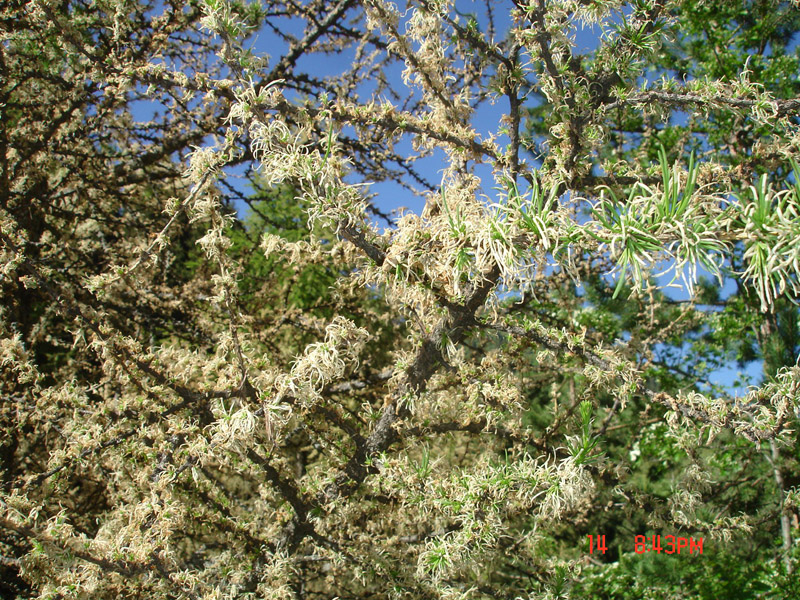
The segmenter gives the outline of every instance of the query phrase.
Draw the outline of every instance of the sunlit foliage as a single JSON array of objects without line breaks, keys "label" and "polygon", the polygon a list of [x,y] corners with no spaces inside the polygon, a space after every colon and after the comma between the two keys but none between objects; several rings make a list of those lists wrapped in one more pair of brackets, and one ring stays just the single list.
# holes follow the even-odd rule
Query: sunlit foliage
[{"label": "sunlit foliage", "polygon": [[[0,9],[0,253],[0,395],[0,586],[10,598],[469,598],[664,597],[763,594],[790,598],[798,556],[797,422],[800,400],[796,299],[800,290],[800,90],[797,53],[790,45],[800,20],[792,3],[760,0],[737,12],[723,2],[568,0],[498,2],[346,0],[272,1],[11,0]],[[705,538],[713,559],[700,566],[632,555],[633,536],[653,532]],[[720,366],[762,359],[765,380],[739,397],[709,379]],[[586,535],[606,534],[613,548],[607,556],[587,556]],[[753,556],[737,570],[721,556],[742,543]],[[665,563],[681,576],[657,578]],[[420,211],[398,210],[421,199]],[[578,47],[591,31],[592,50]]]}]

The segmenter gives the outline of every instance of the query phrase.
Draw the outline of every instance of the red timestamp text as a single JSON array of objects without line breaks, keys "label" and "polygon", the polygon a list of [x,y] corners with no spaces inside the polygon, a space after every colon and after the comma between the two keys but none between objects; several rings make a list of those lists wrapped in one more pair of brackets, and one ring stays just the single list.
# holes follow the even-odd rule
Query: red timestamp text
[{"label": "red timestamp text", "polygon": [[651,536],[637,535],[634,539],[634,551],[639,554],[651,552],[670,554],[703,554],[703,538],[679,537],[672,535],[655,535]]},{"label": "red timestamp text", "polygon": [[[703,538],[682,537],[656,534],[651,536],[639,535],[634,536],[634,551],[638,554],[653,553],[703,555]],[[589,542],[589,554],[604,554],[607,550],[605,535],[591,535],[587,535]]]}]

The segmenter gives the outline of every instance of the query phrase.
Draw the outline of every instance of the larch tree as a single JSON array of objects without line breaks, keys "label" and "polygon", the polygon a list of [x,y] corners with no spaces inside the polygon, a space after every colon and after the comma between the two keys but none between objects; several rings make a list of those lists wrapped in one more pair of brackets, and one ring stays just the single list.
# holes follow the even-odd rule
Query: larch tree
[{"label": "larch tree", "polygon": [[[792,2],[753,0],[734,10],[725,2],[563,0],[500,2],[346,0],[264,1],[11,0],[0,9],[0,246],[2,254],[0,341],[0,593],[23,598],[493,598],[793,596],[798,556],[797,420],[800,407],[797,300],[800,283],[800,88],[795,35],[800,12]],[[639,535],[651,549],[656,536],[706,541],[702,557],[678,557],[680,577],[660,587],[658,573],[635,573],[634,561],[659,569],[660,551],[643,556]],[[742,397],[709,382],[716,368],[761,358],[766,378]],[[420,211],[399,210],[420,198]]]}]

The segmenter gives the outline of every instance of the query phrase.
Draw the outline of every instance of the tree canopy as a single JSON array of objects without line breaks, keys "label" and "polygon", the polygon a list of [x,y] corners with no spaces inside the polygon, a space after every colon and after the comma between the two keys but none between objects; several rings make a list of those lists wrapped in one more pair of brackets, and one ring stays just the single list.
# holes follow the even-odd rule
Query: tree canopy
[{"label": "tree canopy", "polygon": [[[0,429],[0,596],[11,598],[340,599],[351,598],[797,598],[800,555],[800,326],[797,304],[800,288],[800,11],[796,2],[704,0],[413,0],[262,0],[11,0],[0,6]],[[763,375],[720,376],[756,364]]]}]

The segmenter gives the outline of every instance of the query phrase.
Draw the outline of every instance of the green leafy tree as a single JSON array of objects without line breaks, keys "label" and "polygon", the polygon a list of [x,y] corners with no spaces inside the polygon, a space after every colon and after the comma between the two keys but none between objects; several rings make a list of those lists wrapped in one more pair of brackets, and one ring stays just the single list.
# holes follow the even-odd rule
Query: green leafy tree
[{"label": "green leafy tree", "polygon": [[[798,12],[787,2],[704,3],[676,3],[663,39],[638,64],[646,79],[736,82],[745,79],[778,99],[798,97],[798,53],[789,48],[798,30]],[[664,93],[660,103],[666,112],[654,118],[650,110],[621,106],[616,110],[603,145],[598,148],[596,168],[609,170],[616,160],[645,165],[654,160],[665,147],[691,163],[694,154],[711,156],[735,175],[731,183],[747,201],[763,206],[763,227],[768,222],[776,200],[758,192],[764,177],[779,180],[787,175],[786,155],[774,154],[775,146],[769,145],[775,130],[723,104],[710,104],[702,111],[687,110],[691,103]],[[683,318],[688,326],[672,339],[661,336],[660,343],[674,344],[674,349],[660,348],[661,359],[650,361],[650,377],[663,389],[696,388],[710,369],[719,368],[735,360],[742,366],[753,360],[763,360],[765,379],[769,380],[782,368],[795,365],[799,354],[796,335],[798,313],[795,305],[781,298],[765,312],[752,285],[737,279],[737,292],[723,296],[713,282],[706,282],[698,292],[694,314]],[[774,576],[775,541],[781,538],[785,559],[779,569],[791,574],[791,555],[797,524],[797,510],[785,505],[783,498],[798,483],[788,474],[797,472],[797,439],[782,451],[772,443],[759,457],[751,447],[732,444],[721,453],[726,458],[718,467],[719,487],[727,489],[718,499],[723,506],[734,507],[745,513],[761,512],[763,520],[774,514],[773,527],[759,527],[758,543],[730,551],[723,571],[707,572],[675,560],[683,590],[690,597],[752,597],[770,589]],[[606,590],[629,588],[624,578],[632,577],[637,561],[624,560],[598,572],[598,581],[605,581]],[[551,124],[548,102],[530,112],[529,133],[533,140],[544,140]],[[631,592],[634,596],[649,588],[672,597],[678,592],[660,579],[656,576],[635,576],[641,588]],[[732,277],[745,270],[742,244],[721,272]],[[584,71],[606,67],[601,49],[579,60]],[[648,471],[647,482],[666,482],[662,457],[658,458],[659,472]],[[661,297],[660,303],[675,320],[674,307],[688,304]],[[611,183],[607,193],[624,194],[625,177]],[[656,457],[672,446],[667,439],[658,438]],[[776,597],[792,597],[791,588],[775,590]],[[618,25],[619,31],[631,30],[625,16]],[[756,481],[760,493],[753,495],[747,490]],[[637,451],[645,447],[643,439],[636,442]],[[648,453],[645,449],[636,461],[641,463]],[[671,465],[680,466],[683,461],[672,458]],[[738,579],[731,567],[741,567]],[[707,583],[711,581],[719,582],[719,589]],[[671,355],[680,360],[663,360]],[[746,472],[737,467],[748,464]]]}]

